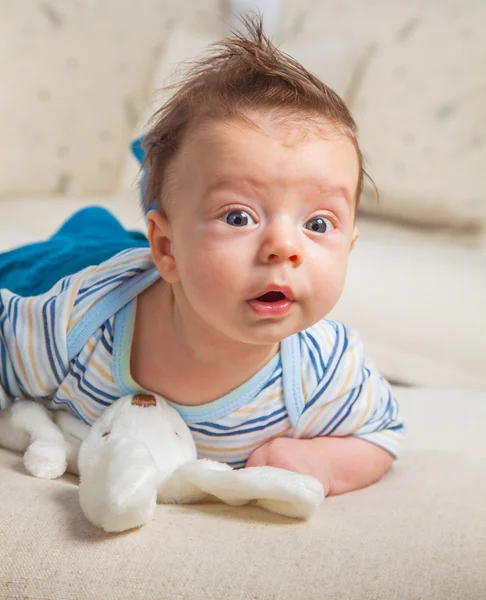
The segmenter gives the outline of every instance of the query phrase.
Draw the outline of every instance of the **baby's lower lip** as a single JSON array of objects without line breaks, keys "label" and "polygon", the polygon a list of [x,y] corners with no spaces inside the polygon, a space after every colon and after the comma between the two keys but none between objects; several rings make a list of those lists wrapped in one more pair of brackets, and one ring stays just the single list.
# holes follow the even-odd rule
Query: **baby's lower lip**
[{"label": "baby's lower lip", "polygon": [[292,308],[293,302],[287,298],[283,298],[274,302],[266,302],[256,299],[249,300],[248,303],[253,312],[259,316],[266,317],[280,317],[289,313]]}]

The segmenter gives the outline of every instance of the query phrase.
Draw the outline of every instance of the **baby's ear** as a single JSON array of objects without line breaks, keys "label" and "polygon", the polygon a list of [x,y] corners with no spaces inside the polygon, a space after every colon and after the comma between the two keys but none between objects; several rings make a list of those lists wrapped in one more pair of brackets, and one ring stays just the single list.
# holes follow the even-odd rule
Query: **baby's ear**
[{"label": "baby's ear", "polygon": [[152,210],[147,213],[148,229],[148,236],[153,260],[160,275],[165,281],[172,284],[179,281],[177,270],[174,257],[172,253],[172,229],[168,219],[156,210]]},{"label": "baby's ear", "polygon": [[360,232],[357,226],[355,224],[354,229],[352,234],[350,250],[352,250],[353,249],[358,238],[359,238]]}]

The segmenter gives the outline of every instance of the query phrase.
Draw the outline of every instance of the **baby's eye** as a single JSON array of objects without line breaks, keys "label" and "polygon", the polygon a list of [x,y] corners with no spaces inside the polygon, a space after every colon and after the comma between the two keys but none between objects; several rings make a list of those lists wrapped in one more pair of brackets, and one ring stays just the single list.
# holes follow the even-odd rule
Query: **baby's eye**
[{"label": "baby's eye", "polygon": [[308,220],[305,225],[305,228],[311,231],[318,233],[326,233],[332,231],[334,228],[334,226],[330,220],[321,216],[317,216],[319,217],[314,217]]},{"label": "baby's eye", "polygon": [[244,226],[255,224],[255,222],[251,216],[245,211],[239,210],[234,210],[222,216],[221,220],[230,225],[236,227],[246,227]]}]

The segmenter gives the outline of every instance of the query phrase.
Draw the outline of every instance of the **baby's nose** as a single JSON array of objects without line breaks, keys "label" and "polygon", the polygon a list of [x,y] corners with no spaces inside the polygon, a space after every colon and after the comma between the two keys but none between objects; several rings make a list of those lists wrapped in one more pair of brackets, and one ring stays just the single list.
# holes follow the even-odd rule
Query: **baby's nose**
[{"label": "baby's nose", "polygon": [[273,252],[268,252],[267,262],[273,262],[288,261],[292,263],[296,266],[300,265],[302,261],[302,257],[301,253],[295,248],[289,245],[282,244],[280,247]]},{"label": "baby's nose", "polygon": [[299,238],[299,232],[293,227],[286,227],[281,224],[278,226],[268,227],[263,243],[261,247],[260,257],[263,262],[271,263],[282,262],[289,262],[296,267],[302,263],[303,258],[303,254],[301,242]]}]

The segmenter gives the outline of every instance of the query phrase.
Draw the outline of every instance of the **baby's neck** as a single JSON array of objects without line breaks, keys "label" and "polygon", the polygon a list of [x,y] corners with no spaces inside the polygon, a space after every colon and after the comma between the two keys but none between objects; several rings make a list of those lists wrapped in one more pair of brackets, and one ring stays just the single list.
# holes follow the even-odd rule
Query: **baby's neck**
[{"label": "baby's neck", "polygon": [[131,374],[134,380],[145,389],[157,393],[174,402],[185,405],[201,405],[220,398],[241,385],[265,366],[278,351],[278,343],[265,346],[245,344],[222,338],[221,336],[208,334],[208,330],[192,323],[189,328],[175,308],[170,286],[160,281],[140,295],[137,302],[137,312],[131,352]]}]

